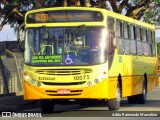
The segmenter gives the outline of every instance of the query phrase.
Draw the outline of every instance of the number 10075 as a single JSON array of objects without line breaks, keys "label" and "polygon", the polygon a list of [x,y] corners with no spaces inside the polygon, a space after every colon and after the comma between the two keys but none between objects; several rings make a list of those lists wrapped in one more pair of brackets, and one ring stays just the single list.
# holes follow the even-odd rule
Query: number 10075
[{"label": "number 10075", "polygon": [[88,75],[82,75],[80,76],[74,76],[74,80],[86,80],[90,78],[90,76]]}]

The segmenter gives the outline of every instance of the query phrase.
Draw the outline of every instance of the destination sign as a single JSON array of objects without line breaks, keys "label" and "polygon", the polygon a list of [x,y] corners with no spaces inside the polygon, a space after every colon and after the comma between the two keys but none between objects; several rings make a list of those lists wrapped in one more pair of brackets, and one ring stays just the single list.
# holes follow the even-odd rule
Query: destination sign
[{"label": "destination sign", "polygon": [[32,56],[32,63],[60,63],[61,61],[62,56],[60,55],[49,56],[39,55],[34,55],[36,56]]},{"label": "destination sign", "polygon": [[92,11],[78,10],[57,10],[59,11],[55,10],[57,11],[50,11],[40,12],[32,13],[27,16],[27,23],[43,23],[60,22],[81,22],[98,21],[103,21],[103,16],[101,12],[96,11]]}]

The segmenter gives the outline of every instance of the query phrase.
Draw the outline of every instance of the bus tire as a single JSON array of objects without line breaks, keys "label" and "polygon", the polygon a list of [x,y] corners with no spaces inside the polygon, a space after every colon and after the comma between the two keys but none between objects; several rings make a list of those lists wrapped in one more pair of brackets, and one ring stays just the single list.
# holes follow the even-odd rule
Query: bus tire
[{"label": "bus tire", "polygon": [[136,97],[136,101],[140,104],[145,104],[146,103],[147,93],[147,85],[145,80],[143,83],[143,85],[142,94],[137,95]]},{"label": "bus tire", "polygon": [[52,113],[54,109],[54,102],[51,100],[41,100],[40,103],[41,109],[43,113]]},{"label": "bus tire", "polygon": [[136,102],[136,96],[129,96],[128,98],[127,96],[128,103],[131,104],[135,104]]},{"label": "bus tire", "polygon": [[121,94],[121,90],[118,82],[116,92],[116,98],[110,99],[108,101],[108,106],[109,110],[118,110],[120,107]]}]

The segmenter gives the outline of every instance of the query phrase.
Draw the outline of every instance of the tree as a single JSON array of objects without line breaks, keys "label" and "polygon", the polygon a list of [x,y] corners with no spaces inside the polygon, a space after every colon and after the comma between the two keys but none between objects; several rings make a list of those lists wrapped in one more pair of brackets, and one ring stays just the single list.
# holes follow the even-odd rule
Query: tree
[{"label": "tree", "polygon": [[[24,17],[25,13],[29,10],[34,9],[49,7],[69,6],[73,6],[92,7],[97,7],[110,10],[115,12],[118,13],[123,14],[127,16],[131,17],[135,19],[140,19],[143,17],[145,21],[150,21],[150,17],[152,17],[152,20],[160,21],[159,20],[160,17],[157,17],[153,18],[155,16],[160,16],[158,11],[159,11],[158,5],[159,7],[160,5],[160,0],[0,0],[0,18],[1,22],[0,26],[0,30],[2,29],[4,25],[8,23],[9,24],[16,29],[18,26],[24,22]],[[157,10],[157,12],[152,11],[154,10]],[[145,16],[143,15],[146,13],[147,13]]]}]

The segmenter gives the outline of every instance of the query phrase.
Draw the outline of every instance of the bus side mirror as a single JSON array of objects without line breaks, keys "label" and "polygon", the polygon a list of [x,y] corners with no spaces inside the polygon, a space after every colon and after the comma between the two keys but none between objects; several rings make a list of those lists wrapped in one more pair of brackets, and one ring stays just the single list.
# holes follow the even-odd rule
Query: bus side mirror
[{"label": "bus side mirror", "polygon": [[18,30],[17,34],[17,38],[19,46],[22,52],[23,50],[24,52],[24,35],[25,37],[24,33],[25,35],[24,28],[24,24],[21,24]]}]

